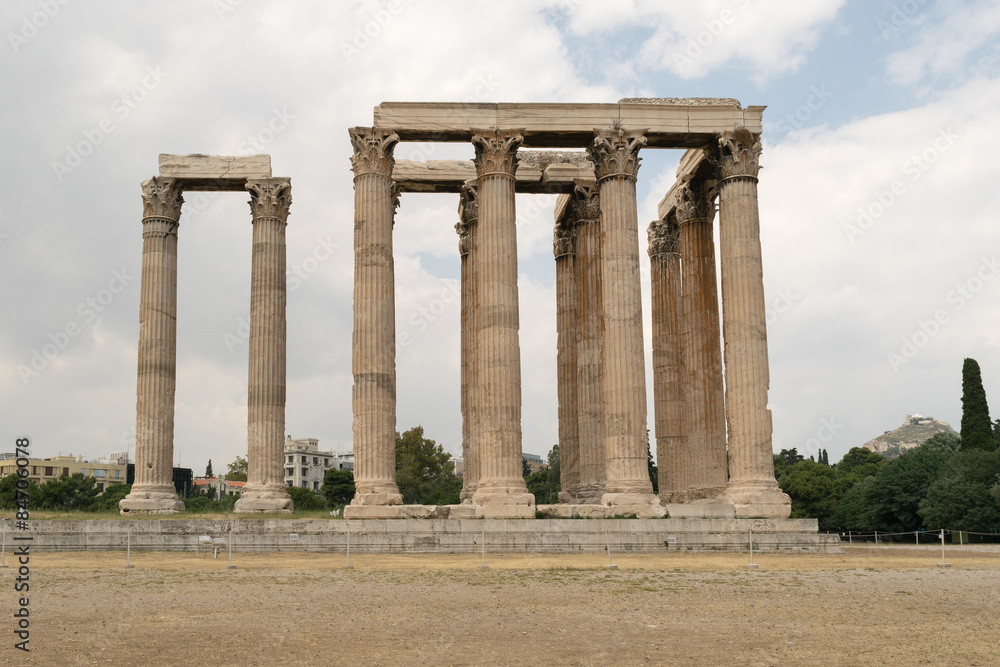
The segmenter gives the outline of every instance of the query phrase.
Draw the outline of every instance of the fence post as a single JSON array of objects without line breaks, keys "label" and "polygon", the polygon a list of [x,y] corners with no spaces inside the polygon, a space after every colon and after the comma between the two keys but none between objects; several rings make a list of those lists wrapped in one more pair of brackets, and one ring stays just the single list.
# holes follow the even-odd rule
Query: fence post
[{"label": "fence post", "polygon": [[481,563],[478,569],[484,570],[489,568],[485,563],[485,524],[486,518],[483,519],[481,538]]},{"label": "fence post", "polygon": [[944,529],[941,529],[940,534],[942,554],[942,562],[938,564],[938,567],[951,567],[945,560],[945,548]]},{"label": "fence post", "polygon": [[749,540],[750,562],[747,564],[747,568],[755,569],[759,566],[753,562],[753,547],[752,524],[749,529]]},{"label": "fence post", "polygon": [[127,559],[126,564],[123,568],[129,569],[135,567],[130,562],[130,544],[131,526],[127,530]]},{"label": "fence post", "polygon": [[227,569],[236,569],[236,566],[232,564],[232,553],[233,531],[233,527],[230,523],[229,530],[229,539],[227,540],[228,550],[228,561]]},{"label": "fence post", "polygon": [[350,562],[350,535],[351,533],[349,525],[345,520],[346,536],[346,563],[342,569],[354,569]]},{"label": "fence post", "polygon": [[606,543],[606,547],[608,555],[609,562],[605,567],[605,569],[617,569],[617,565],[613,563],[610,548],[610,543],[608,534],[607,529],[605,529]]},{"label": "fence post", "polygon": [[2,543],[0,543],[0,568],[5,568],[9,567],[5,564],[5,546],[7,530],[6,532],[5,528],[2,532]]}]

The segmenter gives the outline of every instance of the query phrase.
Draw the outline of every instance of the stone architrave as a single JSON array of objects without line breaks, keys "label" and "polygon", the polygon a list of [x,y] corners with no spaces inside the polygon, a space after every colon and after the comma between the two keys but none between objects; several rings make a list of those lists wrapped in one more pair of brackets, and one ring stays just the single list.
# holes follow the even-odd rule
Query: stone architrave
[{"label": "stone architrave", "polygon": [[477,326],[476,352],[480,423],[480,479],[473,501],[477,516],[488,518],[534,517],[534,496],[528,492],[522,474],[521,389],[515,212],[515,190],[516,152],[522,139],[518,131],[476,130],[472,135],[478,186],[479,215],[474,269],[478,292],[476,320]]},{"label": "stone architrave", "polygon": [[648,231],[652,298],[651,305],[655,430],[657,451],[659,496],[664,503],[686,503],[690,472],[688,464],[684,370],[683,320],[681,300],[681,257],[679,251],[679,231],[676,220],[657,220],[650,224]]},{"label": "stone architrave", "polygon": [[477,310],[475,306],[477,298],[475,267],[478,213],[477,187],[474,181],[464,184],[461,193],[459,210],[460,222],[456,224],[456,230],[459,235],[459,252],[461,260],[461,400],[463,440],[463,487],[459,498],[464,503],[471,503],[478,486],[480,474],[479,451],[479,427],[478,390],[476,354]]},{"label": "stone architrave", "polygon": [[142,183],[143,215],[143,251],[140,302],[140,332],[138,350],[136,448],[135,480],[130,493],[118,503],[122,514],[168,514],[184,511],[184,504],[178,499],[173,482],[173,444],[176,374],[177,247],[179,220],[183,200],[182,191],[174,179],[154,177]]},{"label": "stone architrave", "polygon": [[579,482],[574,502],[600,504],[605,488],[605,459],[603,430],[602,364],[601,360],[603,333],[603,305],[601,299],[601,243],[600,202],[596,187],[577,185],[569,203],[569,209],[576,221],[575,245],[576,249],[575,264],[577,279],[577,317],[578,327],[576,351],[577,367],[579,467]]},{"label": "stone architrave", "polygon": [[553,248],[556,266],[557,354],[558,427],[561,489],[559,496],[560,502],[573,502],[577,498],[580,477],[577,347],[578,335],[578,299],[575,257],[576,251],[576,229],[574,215],[564,215],[554,228]]},{"label": "stone architrave", "polygon": [[727,406],[730,480],[722,499],[735,505],[737,517],[787,518],[790,514],[790,498],[779,489],[774,477],[773,467],[771,414],[768,406],[769,373],[757,186],[761,145],[758,137],[744,127],[723,134],[719,140],[720,154],[719,210],[725,370],[725,402]]},{"label": "stone architrave", "polygon": [[684,349],[684,389],[686,398],[687,422],[685,473],[687,484],[685,502],[717,498],[725,491],[727,479],[726,422],[719,323],[718,298],[712,223],[714,216],[714,209],[707,184],[701,179],[694,179],[682,185],[676,215],[678,225],[682,278],[682,313]]},{"label": "stone architrave", "polygon": [[646,142],[642,131],[627,131],[617,122],[609,129],[596,131],[588,152],[595,166],[601,213],[601,271],[604,336],[602,351],[602,374],[606,483],[602,504],[617,513],[645,516],[662,516],[664,512],[652,490],[647,463],[647,420],[640,281],[636,181],[640,161],[639,150]]},{"label": "stone architrave", "polygon": [[245,187],[249,192],[253,226],[249,353],[248,410],[248,467],[247,482],[234,508],[234,512],[292,512],[293,504],[284,481],[284,453],[286,385],[286,314],[287,292],[286,263],[286,229],[289,210],[292,201],[290,179],[286,178],[247,179]]},{"label": "stone architrave", "polygon": [[350,506],[345,509],[345,517],[374,517],[379,515],[379,507],[403,504],[395,479],[396,399],[394,275],[392,233],[397,199],[391,176],[394,162],[393,150],[398,141],[397,135],[387,130],[358,127],[349,130],[354,153],[351,160],[354,173],[355,199],[354,237],[355,265],[353,350],[352,359],[353,386],[352,395],[356,493]]}]

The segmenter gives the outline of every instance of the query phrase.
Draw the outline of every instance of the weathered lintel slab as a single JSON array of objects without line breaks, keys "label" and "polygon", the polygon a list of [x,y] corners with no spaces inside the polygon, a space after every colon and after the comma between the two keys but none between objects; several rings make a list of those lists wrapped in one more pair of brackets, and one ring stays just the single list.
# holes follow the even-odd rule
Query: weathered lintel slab
[{"label": "weathered lintel slab", "polygon": [[159,177],[175,178],[185,190],[218,191],[243,191],[248,178],[268,178],[272,177],[270,156],[265,154],[245,156],[221,156],[198,154],[181,155],[159,154]]},{"label": "weathered lintel slab", "polygon": [[688,149],[682,156],[676,173],[677,177],[674,183],[658,205],[658,211],[659,219],[664,220],[676,207],[679,201],[679,189],[688,181],[697,177],[713,180],[714,171],[709,152],[703,149]]},{"label": "weathered lintel slab", "polygon": [[595,128],[606,128],[617,120],[627,129],[645,129],[649,147],[666,148],[695,148],[711,145],[720,133],[744,126],[754,133],[761,133],[763,106],[753,106],[743,109],[737,104],[699,104],[631,102],[604,104],[530,103],[519,104],[499,103],[432,103],[384,102],[374,109],[374,126],[393,130],[404,141],[429,141],[466,142],[471,140],[473,130],[487,128],[514,129],[522,131],[526,147],[583,147],[591,140]]},{"label": "weathered lintel slab", "polygon": [[[396,160],[393,172],[393,179],[403,192],[459,192],[464,182],[477,179],[473,161],[451,160],[436,160],[423,162],[406,160]],[[580,164],[565,162],[534,165],[522,160],[516,171],[516,191],[522,193],[542,193],[557,194],[571,192],[578,182],[594,182],[593,166],[588,161]]]}]

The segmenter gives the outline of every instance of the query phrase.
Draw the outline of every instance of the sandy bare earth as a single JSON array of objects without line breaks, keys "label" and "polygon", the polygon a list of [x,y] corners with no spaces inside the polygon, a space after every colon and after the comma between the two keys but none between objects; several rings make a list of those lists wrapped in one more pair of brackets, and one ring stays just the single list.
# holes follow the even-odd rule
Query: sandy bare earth
[{"label": "sandy bare earth", "polygon": [[[883,547],[879,551],[849,547],[847,555],[774,555],[758,557],[759,570],[748,570],[746,554],[631,555],[616,558],[617,570],[604,569],[608,557],[595,554],[486,557],[490,569],[478,570],[479,558],[471,555],[352,556],[353,570],[343,569],[344,554],[234,554],[235,569],[226,569],[226,560],[181,553],[141,553],[133,556],[134,569],[124,569],[123,553],[37,553],[32,556],[30,655],[14,649],[12,632],[3,632],[0,664],[75,665],[631,665],[654,664],[727,665],[1000,665],[1000,553],[995,549],[950,549],[950,568],[938,568],[939,550]],[[15,568],[1,570],[0,610],[7,618],[16,609]]]}]

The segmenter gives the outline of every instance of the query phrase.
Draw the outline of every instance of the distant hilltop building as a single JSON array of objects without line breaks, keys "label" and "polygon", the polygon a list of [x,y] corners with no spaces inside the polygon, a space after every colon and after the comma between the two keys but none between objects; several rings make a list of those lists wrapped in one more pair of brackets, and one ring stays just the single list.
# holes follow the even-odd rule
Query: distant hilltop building
[{"label": "distant hilltop building", "polygon": [[903,424],[894,430],[887,431],[882,435],[864,444],[863,447],[880,454],[890,459],[918,446],[937,433],[947,433],[958,436],[958,434],[947,422],[918,414],[907,414]]}]

